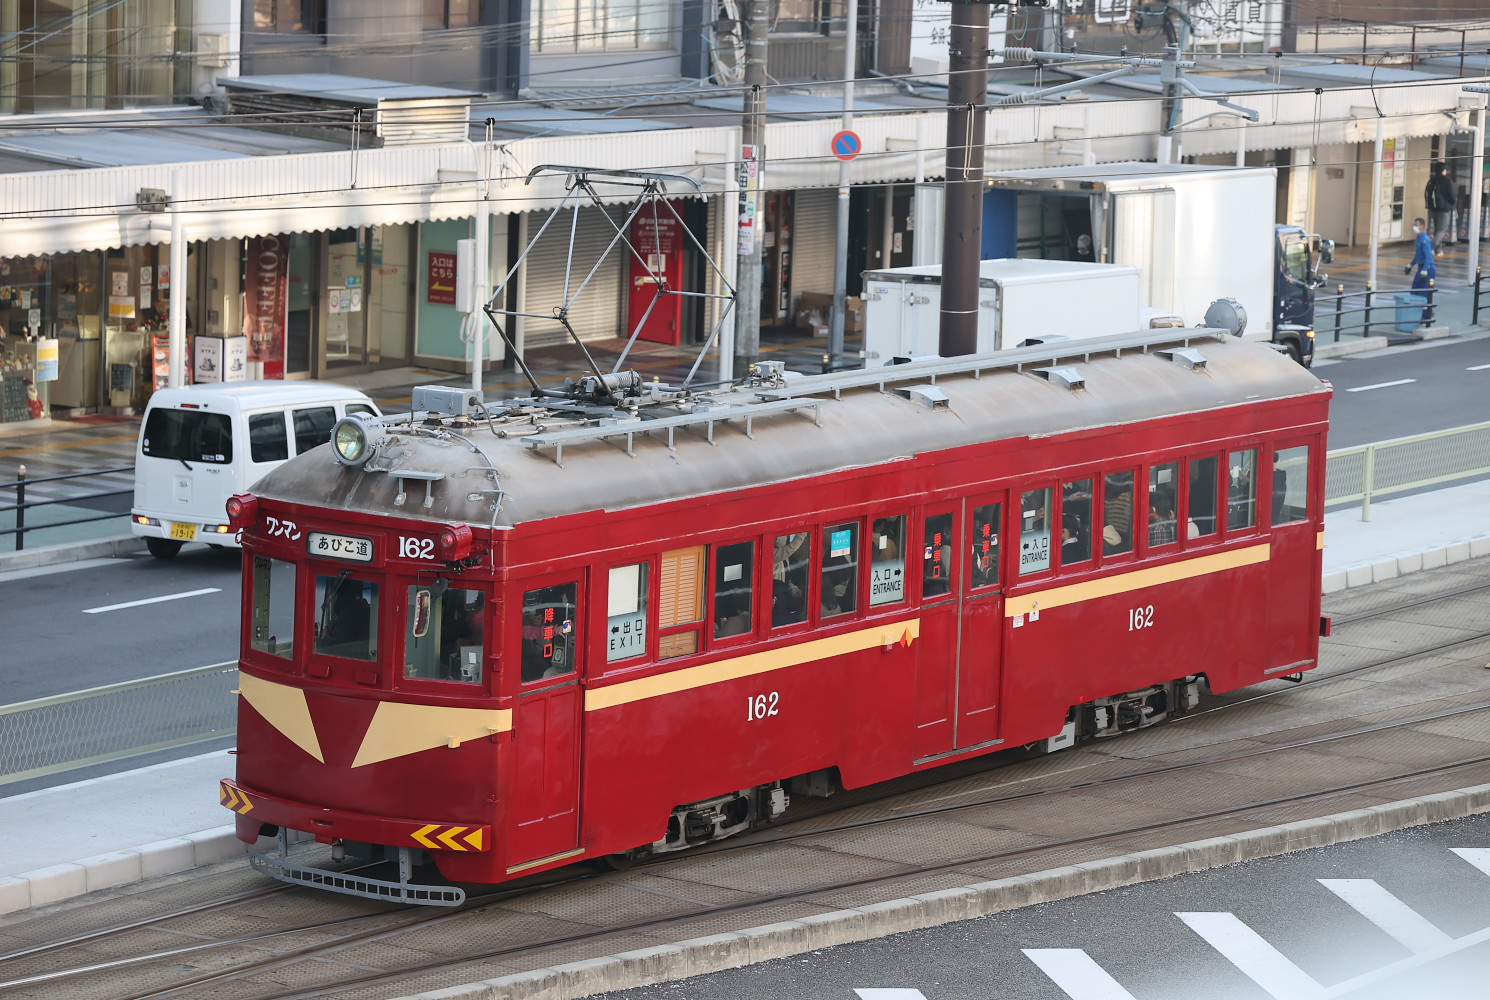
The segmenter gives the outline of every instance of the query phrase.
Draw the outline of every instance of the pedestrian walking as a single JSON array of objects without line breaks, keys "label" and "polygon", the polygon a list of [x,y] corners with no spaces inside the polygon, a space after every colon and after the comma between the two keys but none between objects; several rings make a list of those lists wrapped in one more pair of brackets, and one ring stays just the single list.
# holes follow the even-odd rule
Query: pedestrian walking
[{"label": "pedestrian walking", "polygon": [[[1428,289],[1436,277],[1435,255],[1432,241],[1427,232],[1425,220],[1420,217],[1413,220],[1413,230],[1415,237],[1415,254],[1411,262],[1404,269],[1404,274],[1411,274],[1416,270],[1412,286],[1413,290]],[[1422,318],[1425,323],[1432,322],[1433,316],[1432,297],[1429,293],[1429,306],[1424,309]]]},{"label": "pedestrian walking", "polygon": [[1435,251],[1440,252],[1445,244],[1454,242],[1453,219],[1457,197],[1454,183],[1448,175],[1446,162],[1437,160],[1432,166],[1430,178],[1425,189],[1425,200],[1432,226],[1430,234]]}]

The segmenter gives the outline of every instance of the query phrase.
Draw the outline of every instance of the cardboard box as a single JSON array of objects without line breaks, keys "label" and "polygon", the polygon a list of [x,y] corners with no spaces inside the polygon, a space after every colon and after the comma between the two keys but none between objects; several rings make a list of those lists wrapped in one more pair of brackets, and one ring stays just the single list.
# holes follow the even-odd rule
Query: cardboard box
[{"label": "cardboard box", "polygon": [[[819,327],[827,328],[831,323],[833,303],[832,293],[804,292],[798,295],[794,318],[795,325],[800,328],[815,330]],[[862,299],[851,296],[846,299],[844,327],[846,333],[861,333],[864,328],[864,313]]]}]

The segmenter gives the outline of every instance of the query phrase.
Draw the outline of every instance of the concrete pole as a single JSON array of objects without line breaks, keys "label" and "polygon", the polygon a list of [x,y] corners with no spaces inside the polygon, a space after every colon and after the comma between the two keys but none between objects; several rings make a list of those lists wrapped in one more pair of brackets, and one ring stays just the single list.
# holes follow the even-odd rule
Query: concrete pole
[{"label": "concrete pole", "polygon": [[737,248],[738,262],[735,357],[734,370],[736,377],[743,377],[759,357],[762,247],[759,198],[763,188],[764,150],[764,128],[768,19],[767,0],[747,0],[748,12],[745,20],[746,54],[744,81],[746,88],[741,133],[743,173]]},{"label": "concrete pole", "polygon": [[1384,117],[1379,114],[1376,120],[1372,181],[1372,208],[1370,218],[1370,245],[1368,275],[1369,286],[1374,289],[1378,286],[1378,259],[1382,185],[1382,172],[1384,153]]},{"label": "concrete pole", "polygon": [[1484,164],[1484,138],[1486,111],[1485,106],[1475,108],[1473,133],[1472,180],[1470,187],[1468,278],[1473,283],[1479,262],[1480,241]]},{"label": "concrete pole", "polygon": [[472,323],[472,389],[479,393],[483,390],[486,333],[489,320],[484,310],[490,299],[489,275],[490,239],[489,164],[487,153],[490,148],[490,135],[495,123],[488,119],[488,142],[478,150],[478,193],[474,214],[474,259],[472,263],[472,301],[475,307],[469,318]]},{"label": "concrete pole", "polygon": [[982,3],[953,0],[950,26],[948,111],[942,266],[942,296],[939,331],[939,354],[949,357],[976,353],[982,217],[985,107],[986,103],[989,7]]},{"label": "concrete pole", "polygon": [[171,193],[171,222],[169,260],[171,283],[168,300],[169,386],[175,388],[183,386],[186,343],[187,277],[187,250],[185,229],[181,211],[182,188],[180,171],[173,171]]},{"label": "concrete pole", "polygon": [[[842,361],[844,348],[844,332],[846,313],[846,286],[848,259],[850,193],[849,160],[840,160],[837,208],[833,307],[829,332],[829,366],[836,367]],[[858,0],[846,0],[846,11],[843,96],[841,130],[852,130],[856,60]]]}]

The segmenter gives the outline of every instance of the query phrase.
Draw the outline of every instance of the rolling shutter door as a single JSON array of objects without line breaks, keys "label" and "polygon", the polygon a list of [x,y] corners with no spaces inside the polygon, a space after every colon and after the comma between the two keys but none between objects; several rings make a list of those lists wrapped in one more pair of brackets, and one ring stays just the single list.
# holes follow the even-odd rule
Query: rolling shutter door
[{"label": "rolling shutter door", "polygon": [[[629,251],[619,243],[570,308],[569,319],[579,337],[587,341],[622,336],[626,306],[621,296]],[[528,255],[523,312],[549,315],[563,303],[572,209],[567,209],[551,225]],[[600,209],[588,205],[581,209],[570,274],[570,295],[582,283],[616,233],[600,216]],[[525,323],[525,349],[532,349],[570,342],[561,324],[554,320],[528,318]],[[529,220],[529,232],[536,234],[552,213],[534,213]],[[618,226],[625,218],[624,207],[612,206],[604,209]]]},{"label": "rolling shutter door", "polygon": [[805,189],[795,192],[793,229],[792,292],[794,305],[797,296],[804,292],[832,294],[834,287],[837,189]]}]

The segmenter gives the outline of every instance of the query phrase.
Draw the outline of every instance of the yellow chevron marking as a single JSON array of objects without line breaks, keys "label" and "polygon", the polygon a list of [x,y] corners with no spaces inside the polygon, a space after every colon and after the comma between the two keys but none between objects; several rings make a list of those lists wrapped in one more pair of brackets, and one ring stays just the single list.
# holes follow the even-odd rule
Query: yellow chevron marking
[{"label": "yellow chevron marking", "polygon": [[246,815],[253,810],[254,804],[246,793],[222,781],[220,785],[220,803],[231,810],[241,815]]},{"label": "yellow chevron marking", "polygon": [[1026,614],[1034,610],[1045,611],[1062,606],[1139,590],[1267,561],[1270,557],[1270,543],[1262,543],[1244,548],[1215,553],[1168,564],[1140,569],[1115,576],[1028,593],[1006,600],[1004,610],[1005,617]]},{"label": "yellow chevron marking", "polygon": [[458,851],[465,851],[469,849],[451,839],[468,828],[462,827],[450,827],[444,832],[436,835],[435,839],[450,849]]},{"label": "yellow chevron marking", "polygon": [[430,849],[438,849],[439,845],[426,838],[426,835],[441,828],[436,824],[431,824],[423,827],[411,834],[412,839],[424,846]]},{"label": "yellow chevron marking", "polygon": [[460,742],[479,739],[511,729],[512,710],[451,708],[392,702],[379,703],[352,764],[356,768],[438,747],[458,746]]},{"label": "yellow chevron marking", "polygon": [[239,680],[241,697],[276,730],[319,762],[325,762],[310,715],[304,690],[271,682],[243,672]]},{"label": "yellow chevron marking", "polygon": [[477,828],[471,833],[462,839],[475,850],[479,851],[483,850],[483,832],[481,828]]}]

